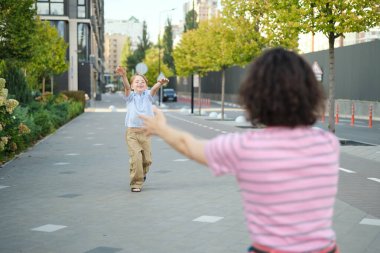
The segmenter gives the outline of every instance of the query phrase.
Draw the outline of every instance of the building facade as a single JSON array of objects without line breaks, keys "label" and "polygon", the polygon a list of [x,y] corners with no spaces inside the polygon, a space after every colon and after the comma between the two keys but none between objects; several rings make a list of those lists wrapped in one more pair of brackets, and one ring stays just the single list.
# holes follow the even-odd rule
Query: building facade
[{"label": "building facade", "polygon": [[112,74],[119,64],[120,66],[121,64],[121,57],[122,51],[124,46],[127,41],[128,36],[126,35],[119,34],[113,33],[115,34],[110,34],[106,33],[105,38],[105,73],[112,75]]},{"label": "building facade", "polygon": [[136,18],[132,16],[127,20],[117,20],[109,19],[105,20],[105,39],[104,43],[105,55],[105,79],[106,83],[112,83],[115,78],[114,71],[118,65],[121,65],[121,58],[122,52],[124,45],[127,41],[128,36],[131,43],[131,51],[136,50],[139,42],[139,37],[142,37],[143,23]]},{"label": "building facade", "polygon": [[217,15],[218,11],[217,4],[217,0],[190,0],[184,4],[183,11],[184,9],[184,18],[188,12],[194,8],[197,14],[197,22],[204,20],[208,20]]},{"label": "building facade", "polygon": [[143,23],[141,22],[136,18],[132,16],[127,20],[118,20],[106,19],[105,22],[105,33],[109,35],[117,34],[121,35],[125,35],[129,37],[130,37],[131,43],[131,49],[133,50],[137,49],[137,45],[139,41],[138,37],[141,37],[143,29]]},{"label": "building facade", "polygon": [[69,70],[61,75],[54,78],[54,91],[71,90],[71,91],[82,90],[92,98],[101,99],[101,91],[104,86],[104,0],[36,0],[37,13],[41,20],[50,21],[51,25],[55,26],[61,35],[68,44],[67,59],[69,63]]},{"label": "building facade", "polygon": [[[374,27],[368,31],[356,33],[350,33],[344,34],[344,37],[337,38],[335,42],[335,48],[363,43],[368,42],[375,40],[380,40],[380,27]],[[325,50],[329,48],[328,39],[323,33],[317,33],[313,36],[310,32],[309,34],[301,34],[299,37],[299,48],[302,53],[307,53]]]}]

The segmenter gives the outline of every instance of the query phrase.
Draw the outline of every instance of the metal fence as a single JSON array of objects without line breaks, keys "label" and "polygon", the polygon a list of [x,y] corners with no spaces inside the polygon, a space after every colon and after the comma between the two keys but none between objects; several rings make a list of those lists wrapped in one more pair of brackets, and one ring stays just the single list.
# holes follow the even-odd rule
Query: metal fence
[{"label": "metal fence", "polygon": [[[335,50],[335,97],[342,105],[341,109],[344,115],[349,115],[352,102],[357,104],[357,113],[361,113],[361,117],[367,117],[369,105],[373,106],[374,119],[380,119],[380,39],[375,41],[337,48]],[[245,68],[234,66],[226,70],[225,97],[226,102],[238,103],[238,93],[241,82],[245,76]],[[220,100],[221,94],[221,78],[222,74],[220,70],[219,72],[211,72],[200,78],[201,94],[201,98],[208,98],[214,100]],[[303,55],[306,60],[311,64],[316,60],[323,71],[322,83],[327,93],[328,88],[329,62],[328,50],[324,50]],[[190,96],[191,92],[191,77],[182,78],[176,77],[171,77],[169,85],[177,90],[178,93],[183,96]],[[195,97],[198,97],[199,88],[195,88]],[[350,106],[345,105],[350,104]]]}]

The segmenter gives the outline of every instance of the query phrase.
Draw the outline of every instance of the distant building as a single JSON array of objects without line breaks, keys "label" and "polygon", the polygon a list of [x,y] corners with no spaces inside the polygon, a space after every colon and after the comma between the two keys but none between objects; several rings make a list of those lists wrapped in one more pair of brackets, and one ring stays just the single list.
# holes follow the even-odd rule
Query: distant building
[{"label": "distant building", "polygon": [[[344,34],[344,37],[337,38],[335,41],[335,47],[341,47],[360,43],[372,41],[380,38],[380,27],[375,27],[366,32],[350,33]],[[314,35],[316,36],[312,36],[312,34],[301,34],[299,37],[299,48],[301,52],[306,53],[317,51],[325,50],[329,48],[328,40],[326,36],[322,33],[318,33]]]},{"label": "distant building", "polygon": [[119,64],[120,65],[122,64],[120,63],[122,50],[126,41],[128,37],[127,35],[118,34],[114,33],[115,34],[108,34],[108,32],[105,36],[105,72],[108,74],[112,75],[112,74]]},{"label": "distant building", "polygon": [[217,15],[218,11],[217,6],[217,0],[191,0],[187,2],[186,2],[183,7],[184,13],[184,17],[186,17],[186,15],[189,11],[193,9],[193,6],[197,14],[197,22],[204,20],[208,20]]},{"label": "distant building", "polygon": [[104,43],[105,51],[105,65],[106,73],[105,75],[107,83],[111,83],[114,78],[114,71],[118,65],[121,65],[121,54],[124,46],[129,36],[131,43],[131,50],[136,50],[139,42],[139,38],[142,37],[143,23],[136,18],[132,16],[127,20],[123,20],[105,19],[105,39]]},{"label": "distant building", "polygon": [[125,35],[131,38],[131,47],[134,51],[135,50],[139,41],[138,37],[142,37],[143,25],[143,23],[141,22],[136,18],[132,16],[127,20],[118,20],[106,19],[105,22],[105,33],[111,35],[116,34]]},{"label": "distant building", "polygon": [[37,15],[39,15],[40,19],[50,21],[50,23],[58,29],[59,33],[69,45],[67,53],[67,59],[69,63],[69,68],[68,72],[54,78],[54,91],[71,90],[83,90],[91,97],[95,97],[100,100],[101,89],[104,85],[104,0],[36,0]]}]

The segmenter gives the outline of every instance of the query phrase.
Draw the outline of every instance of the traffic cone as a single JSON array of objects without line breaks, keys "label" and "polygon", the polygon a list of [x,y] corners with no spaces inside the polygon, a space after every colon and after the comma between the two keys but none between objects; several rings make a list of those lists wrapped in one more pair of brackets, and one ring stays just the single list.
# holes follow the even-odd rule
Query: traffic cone
[{"label": "traffic cone", "polygon": [[353,103],[352,105],[351,112],[352,110],[351,117],[351,124],[349,125],[354,126],[355,120],[355,115],[354,117],[355,111],[355,107]]},{"label": "traffic cone", "polygon": [[335,123],[338,124],[339,122],[339,104],[336,105],[336,110]]}]

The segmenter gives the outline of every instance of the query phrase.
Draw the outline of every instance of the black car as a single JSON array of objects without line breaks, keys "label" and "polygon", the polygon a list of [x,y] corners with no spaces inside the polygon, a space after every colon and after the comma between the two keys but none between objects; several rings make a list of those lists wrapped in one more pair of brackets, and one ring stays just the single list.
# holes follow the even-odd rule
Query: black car
[{"label": "black car", "polygon": [[164,88],[163,91],[163,102],[170,101],[177,102],[177,95],[174,89],[172,88]]}]

